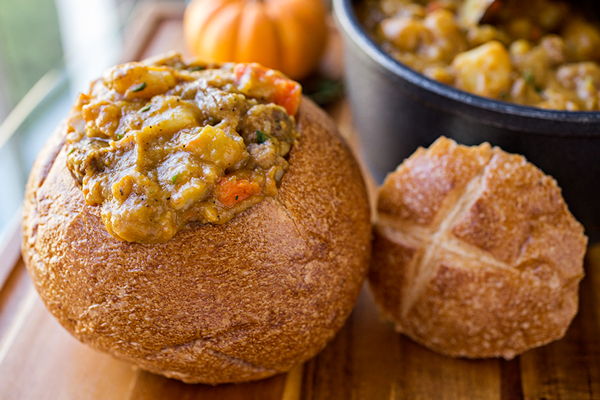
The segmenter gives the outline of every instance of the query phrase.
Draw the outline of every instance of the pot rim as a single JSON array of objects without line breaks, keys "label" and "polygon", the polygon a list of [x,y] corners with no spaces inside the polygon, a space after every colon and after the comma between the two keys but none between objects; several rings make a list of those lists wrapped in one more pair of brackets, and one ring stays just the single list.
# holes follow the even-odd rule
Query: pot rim
[{"label": "pot rim", "polygon": [[[600,136],[600,111],[573,111],[551,110],[519,105],[483,97],[460,90],[431,79],[409,68],[395,59],[382,49],[378,45],[361,26],[352,6],[353,0],[333,0],[333,8],[338,24],[350,40],[381,68],[390,73],[395,77],[402,79],[417,87],[453,102],[458,103],[464,109],[469,108],[487,111],[495,121],[488,121],[493,124],[500,124],[499,118],[506,117],[547,123],[560,124],[563,129],[568,124],[573,128],[586,126],[585,132],[563,132],[562,135],[573,137],[573,136],[596,137]],[[537,130],[532,133],[557,135],[547,131]],[[594,129],[590,130],[590,125],[594,125]],[[577,129],[568,129],[572,131]]]}]

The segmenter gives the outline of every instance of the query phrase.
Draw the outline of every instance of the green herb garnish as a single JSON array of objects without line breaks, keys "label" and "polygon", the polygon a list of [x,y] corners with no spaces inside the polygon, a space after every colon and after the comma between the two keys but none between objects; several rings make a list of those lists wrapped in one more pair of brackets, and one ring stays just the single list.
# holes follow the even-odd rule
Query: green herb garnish
[{"label": "green herb garnish", "polygon": [[177,174],[173,176],[172,178],[172,182],[174,185],[176,181],[180,174]]},{"label": "green herb garnish", "polygon": [[585,77],[585,83],[589,86],[595,86],[594,81],[594,80],[591,75],[590,77],[589,75]]},{"label": "green herb garnish", "polygon": [[529,70],[525,70],[527,71],[524,71],[523,77],[526,83],[534,88],[534,89],[538,94],[542,92],[543,91],[542,87],[537,84],[535,78],[534,74]]},{"label": "green herb garnish", "polygon": [[144,90],[146,87],[146,82],[143,82],[137,86],[133,89],[132,88],[132,92],[138,92]]},{"label": "green herb garnish", "polygon": [[118,134],[117,136],[118,140],[121,140],[122,139],[124,135],[122,134]]},{"label": "green herb garnish", "polygon": [[153,104],[148,104],[148,105],[141,109],[140,108],[140,112],[144,112],[150,110],[150,109],[152,105]]},{"label": "green herb garnish", "polygon": [[190,71],[194,72],[203,70],[204,69],[206,68],[202,66],[195,66],[191,68],[190,67]]},{"label": "green herb garnish", "polygon": [[70,152],[68,153],[69,155],[73,153],[75,150],[75,148],[72,148]]},{"label": "green herb garnish", "polygon": [[270,136],[259,130],[256,130],[257,140],[258,143],[261,144],[270,139]]}]

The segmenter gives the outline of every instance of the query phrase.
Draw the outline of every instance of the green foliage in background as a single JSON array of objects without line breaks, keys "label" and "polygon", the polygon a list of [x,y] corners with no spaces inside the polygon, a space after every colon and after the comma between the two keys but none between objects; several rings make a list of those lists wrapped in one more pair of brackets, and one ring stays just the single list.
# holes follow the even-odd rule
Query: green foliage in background
[{"label": "green foliage in background", "polygon": [[62,58],[62,50],[59,26],[54,0],[0,0],[0,94],[4,100],[5,106],[10,110],[44,74],[59,63]]}]

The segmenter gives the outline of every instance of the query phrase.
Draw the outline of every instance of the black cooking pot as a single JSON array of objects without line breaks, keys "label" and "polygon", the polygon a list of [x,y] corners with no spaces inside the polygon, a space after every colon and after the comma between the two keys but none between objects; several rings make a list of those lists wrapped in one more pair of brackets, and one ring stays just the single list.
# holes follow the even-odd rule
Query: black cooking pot
[{"label": "black cooking pot", "polygon": [[571,211],[584,226],[592,242],[600,239],[600,112],[565,112],[526,107],[476,96],[432,80],[408,68],[384,52],[362,28],[355,14],[352,0],[334,0],[334,11],[345,43],[345,78],[349,97],[353,110],[354,124],[360,135],[368,164],[375,177],[380,181],[420,146],[426,147],[443,135],[467,145],[479,144],[486,141],[509,152],[522,154],[546,173],[554,177],[562,188],[564,197]]}]

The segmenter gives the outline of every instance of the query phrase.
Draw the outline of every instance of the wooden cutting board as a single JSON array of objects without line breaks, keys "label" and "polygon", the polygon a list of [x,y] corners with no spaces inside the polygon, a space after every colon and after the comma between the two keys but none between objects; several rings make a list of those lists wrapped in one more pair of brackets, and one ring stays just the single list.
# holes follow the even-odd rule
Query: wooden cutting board
[{"label": "wooden cutting board", "polygon": [[[33,287],[21,260],[0,259],[0,400],[25,399],[82,399],[141,400],[174,399],[230,400],[245,399],[269,400],[448,399],[600,399],[600,247],[590,248],[586,260],[586,276],[581,285],[580,310],[563,340],[532,350],[511,361],[495,359],[477,361],[447,358],[429,351],[394,331],[392,325],[382,321],[368,289],[364,289],[354,310],[344,327],[321,354],[288,373],[254,383],[216,386],[189,385],[145,372],[84,346],[70,336],[46,310]],[[183,50],[181,27],[182,7],[160,4],[143,12],[129,34],[125,49],[125,60],[139,59],[171,49]],[[360,160],[360,146],[352,128],[350,110],[345,101],[329,106],[328,111],[337,122],[342,134],[349,142]],[[335,74],[339,67],[340,42],[334,31],[325,68]],[[363,170],[371,193],[375,187],[367,172]]]}]

